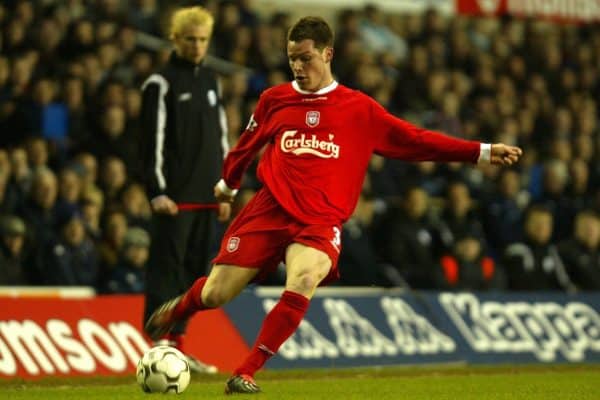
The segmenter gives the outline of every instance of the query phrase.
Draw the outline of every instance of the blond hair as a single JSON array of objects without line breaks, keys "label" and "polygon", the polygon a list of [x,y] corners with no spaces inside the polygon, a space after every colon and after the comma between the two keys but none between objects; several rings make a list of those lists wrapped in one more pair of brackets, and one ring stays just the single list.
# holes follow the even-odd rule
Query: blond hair
[{"label": "blond hair", "polygon": [[187,25],[195,25],[208,26],[212,32],[212,30],[214,23],[214,18],[206,9],[200,6],[193,6],[179,9],[172,14],[170,21],[169,38],[174,39]]}]

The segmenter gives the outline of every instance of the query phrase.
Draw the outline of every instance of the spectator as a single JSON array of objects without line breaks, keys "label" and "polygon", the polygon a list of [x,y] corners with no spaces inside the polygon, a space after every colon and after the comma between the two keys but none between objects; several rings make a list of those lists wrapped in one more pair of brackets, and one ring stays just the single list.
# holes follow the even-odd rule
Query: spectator
[{"label": "spectator", "polygon": [[158,5],[156,0],[135,0],[130,6],[128,13],[128,20],[133,27],[146,33],[157,36],[160,35],[160,29],[159,20],[160,18]]},{"label": "spectator", "polygon": [[137,150],[138,146],[134,141],[135,137],[133,132],[129,131],[126,126],[127,118],[125,110],[122,106],[114,105],[108,107],[101,115],[100,120],[100,128],[98,134],[91,138],[86,147],[87,151],[93,154],[100,160],[104,160],[110,157],[116,157],[123,161],[128,171],[137,171],[137,166],[139,155]]},{"label": "spectator", "polygon": [[590,173],[588,164],[580,158],[574,158],[569,165],[570,179],[568,190],[569,196],[571,197],[574,214],[587,208],[591,207],[590,183]]},{"label": "spectator", "polygon": [[483,222],[487,239],[495,255],[501,255],[505,247],[514,242],[522,241],[523,208],[526,204],[527,199],[521,196],[520,179],[518,172],[507,169],[502,171],[496,185],[495,189],[490,195],[485,208]]},{"label": "spectator", "polygon": [[12,164],[9,158],[9,154],[0,148],[0,215],[7,214],[11,214],[15,209],[19,200],[19,194],[11,178],[12,176]]},{"label": "spectator", "polygon": [[509,245],[504,253],[504,261],[509,283],[509,288],[515,290],[554,290],[573,291],[575,288],[567,272],[555,246],[551,241],[553,225],[553,216],[548,209],[538,205],[530,208],[526,215],[524,223],[524,241]]},{"label": "spectator", "polygon": [[87,235],[97,244],[99,243],[102,237],[102,232],[100,224],[102,212],[103,212],[103,197],[102,192],[98,191],[93,192],[89,191],[83,194],[81,204],[81,211]]},{"label": "spectator", "polygon": [[62,84],[62,91],[65,104],[67,108],[68,120],[68,147],[71,154],[80,151],[89,139],[90,132],[86,112],[84,82],[81,78],[75,77],[70,77]]},{"label": "spectator", "polygon": [[105,217],[102,231],[103,237],[98,247],[100,258],[101,276],[105,276],[111,272],[117,264],[119,255],[122,249],[125,235],[128,230],[128,224],[126,216],[123,212],[118,209],[114,209],[108,211]]},{"label": "spectator", "polygon": [[146,231],[138,227],[133,227],[128,230],[125,236],[121,253],[117,264],[112,271],[111,275],[106,286],[107,293],[143,293],[144,289],[146,264],[149,256],[150,236]]},{"label": "spectator", "polygon": [[128,179],[126,167],[122,160],[117,157],[110,156],[102,162],[102,169],[100,173],[100,186],[105,196],[105,208],[118,207],[120,203],[120,199],[122,194],[125,189]]},{"label": "spectator", "polygon": [[30,167],[34,172],[41,168],[45,168],[49,167],[49,161],[50,155],[49,151],[48,144],[43,138],[38,137],[34,137],[27,140],[25,144],[25,150],[27,154],[27,159],[29,163]]},{"label": "spectator", "polygon": [[435,251],[434,237],[435,233],[433,226],[429,218],[429,197],[425,191],[418,187],[410,187],[406,192],[404,199],[400,208],[391,208],[387,216],[383,216],[384,222],[376,234],[376,239],[384,262],[396,267],[401,276],[405,279],[412,288],[430,288],[434,286],[433,274],[438,266]]},{"label": "spectator", "polygon": [[567,271],[573,282],[579,289],[586,290],[600,290],[600,219],[595,212],[588,210],[582,210],[576,215],[575,222],[574,237],[563,242],[558,245],[558,250]]},{"label": "spectator", "polygon": [[[41,272],[44,262],[43,248],[46,243],[53,241],[56,236],[55,226],[57,221],[58,213],[56,202],[58,190],[58,185],[56,176],[49,168],[43,167],[38,169],[34,174],[31,191],[29,197],[18,208],[18,215],[23,218],[27,226],[28,240],[32,247],[31,251],[28,250],[27,258],[25,261],[28,267],[32,272],[32,278],[37,279]],[[31,283],[42,283],[37,281]]]},{"label": "spectator", "polygon": [[442,289],[465,290],[476,290],[504,289],[506,285],[505,278],[502,268],[490,257],[486,256],[484,250],[485,246],[481,239],[480,232],[464,232],[456,238],[450,253],[443,256],[440,261],[441,269],[439,288]]},{"label": "spectator", "polygon": [[447,189],[444,209],[436,226],[441,242],[447,251],[451,251],[454,247],[457,238],[465,236],[468,232],[484,245],[485,239],[480,217],[477,211],[466,184],[460,181],[456,181],[449,184]]},{"label": "spectator", "polygon": [[98,164],[97,159],[90,153],[82,152],[75,155],[74,159],[75,163],[77,169],[81,170],[82,190],[83,194],[89,191],[97,191],[101,190],[96,186],[97,181],[98,169]]},{"label": "spectator", "polygon": [[58,179],[58,185],[57,208],[59,209],[59,213],[64,210],[69,209],[75,209],[79,210],[82,190],[81,178],[75,170],[69,167],[61,169]]},{"label": "spectator", "polygon": [[47,285],[72,286],[96,286],[99,276],[98,256],[95,246],[86,233],[81,214],[76,209],[64,211],[60,216],[57,226],[60,233],[56,239],[45,244],[45,255],[43,267],[41,267],[42,277],[42,284]]},{"label": "spectator", "polygon": [[123,193],[122,198],[122,204],[130,226],[137,226],[148,230],[150,227],[150,222],[152,213],[149,201],[142,186],[134,183],[128,186]]},{"label": "spectator", "polygon": [[28,162],[26,151],[21,147],[15,147],[10,150],[11,171],[10,184],[16,193],[17,204],[21,204],[29,193],[32,185],[33,174]]},{"label": "spectator", "polygon": [[[343,225],[342,234],[342,241],[344,245],[341,251],[339,261],[341,277],[339,283],[346,286],[360,286],[364,285],[383,286],[400,286],[403,282],[402,278],[394,267],[383,265],[378,262],[378,256],[374,247],[373,224],[375,205],[372,195],[363,192],[360,196],[355,209],[350,219]],[[386,273],[388,269],[391,276],[387,278]]]},{"label": "spectator", "polygon": [[26,229],[24,222],[19,218],[13,215],[0,217],[0,286],[12,285],[23,286],[28,284],[27,272],[24,265],[24,249]]},{"label": "spectator", "polygon": [[371,52],[381,53],[388,52],[392,54],[397,62],[401,61],[406,57],[407,51],[407,46],[403,39],[390,30],[384,23],[384,14],[375,5],[367,5],[364,10],[364,18],[359,27],[360,33],[363,43],[363,48]]},{"label": "spectator", "polygon": [[544,164],[543,187],[542,197],[538,199],[535,203],[540,204],[547,208],[552,213],[554,229],[552,238],[555,242],[566,238],[572,231],[572,223],[575,213],[574,203],[573,199],[566,191],[569,178],[569,173],[568,168],[565,162],[557,159],[553,159]]}]

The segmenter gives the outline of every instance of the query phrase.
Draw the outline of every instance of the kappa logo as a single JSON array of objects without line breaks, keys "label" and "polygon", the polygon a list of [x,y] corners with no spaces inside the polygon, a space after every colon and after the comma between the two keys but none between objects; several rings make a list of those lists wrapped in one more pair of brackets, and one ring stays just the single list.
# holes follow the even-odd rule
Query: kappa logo
[{"label": "kappa logo", "polygon": [[488,14],[492,14],[496,12],[497,11],[500,4],[500,0],[477,0],[477,2],[482,12]]},{"label": "kappa logo", "polygon": [[231,253],[231,252],[235,252],[238,248],[239,247],[240,239],[239,237],[230,237],[227,244],[227,251]]},{"label": "kappa logo", "polygon": [[306,114],[306,124],[310,127],[315,127],[319,124],[320,120],[320,112],[318,111],[308,111]]}]

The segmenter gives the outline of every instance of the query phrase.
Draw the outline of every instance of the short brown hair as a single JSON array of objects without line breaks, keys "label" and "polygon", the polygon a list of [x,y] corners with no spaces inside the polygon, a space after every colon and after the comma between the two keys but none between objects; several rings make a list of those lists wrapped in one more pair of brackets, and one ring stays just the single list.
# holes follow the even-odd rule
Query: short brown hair
[{"label": "short brown hair", "polygon": [[311,16],[307,17],[304,17],[297,21],[290,29],[288,33],[288,41],[298,42],[306,39],[310,39],[314,41],[314,46],[319,49],[333,46],[334,37],[333,32],[328,23],[322,17],[316,17]]}]

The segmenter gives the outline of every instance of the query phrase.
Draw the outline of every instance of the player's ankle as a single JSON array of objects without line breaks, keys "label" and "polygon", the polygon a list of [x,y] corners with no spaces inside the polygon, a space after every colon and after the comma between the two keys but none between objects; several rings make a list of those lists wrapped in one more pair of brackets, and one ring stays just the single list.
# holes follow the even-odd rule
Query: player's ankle
[{"label": "player's ankle", "polygon": [[257,371],[253,371],[246,368],[241,367],[239,368],[234,370],[233,372],[233,376],[247,376],[253,379],[254,379],[254,375],[256,372]]}]

